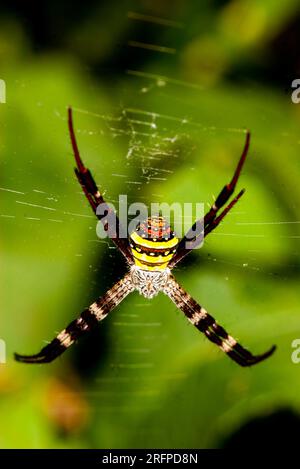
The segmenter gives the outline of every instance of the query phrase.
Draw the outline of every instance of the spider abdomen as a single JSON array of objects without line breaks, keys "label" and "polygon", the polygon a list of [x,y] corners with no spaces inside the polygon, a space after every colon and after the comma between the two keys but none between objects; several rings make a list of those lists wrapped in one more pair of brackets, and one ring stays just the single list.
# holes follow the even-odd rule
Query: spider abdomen
[{"label": "spider abdomen", "polygon": [[163,270],[159,271],[152,271],[144,270],[136,266],[132,266],[130,271],[133,284],[136,290],[143,296],[150,299],[157,295],[166,285],[168,282],[170,274],[170,270],[167,268]]},{"label": "spider abdomen", "polygon": [[164,218],[160,216],[152,216],[139,224],[136,230],[131,233],[130,238],[130,245],[135,265],[146,271],[156,272],[159,271],[164,271],[167,267],[169,262],[174,256],[179,241],[175,234],[170,227]]}]

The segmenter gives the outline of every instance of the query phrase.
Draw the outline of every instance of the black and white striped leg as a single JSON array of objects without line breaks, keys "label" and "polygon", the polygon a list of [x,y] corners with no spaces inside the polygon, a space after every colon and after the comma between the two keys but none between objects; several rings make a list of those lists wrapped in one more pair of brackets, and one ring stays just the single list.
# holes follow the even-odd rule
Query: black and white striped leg
[{"label": "black and white striped leg", "polygon": [[208,212],[204,215],[204,220],[197,220],[182,239],[178,245],[177,251],[168,267],[172,268],[189,253],[193,249],[186,246],[187,242],[194,244],[194,247],[201,243],[203,238],[203,231],[199,233],[199,228],[203,226],[204,228],[204,236],[214,229],[238,200],[244,192],[244,190],[242,190],[232,203],[227,206],[220,216],[219,222],[214,225],[213,223],[216,218],[217,213],[227,202],[233,193],[237,183],[249,149],[250,141],[250,132],[247,130],[245,145],[231,181],[226,185],[223,188]]},{"label": "black and white striped leg", "polygon": [[243,347],[231,336],[227,333],[223,327],[218,324],[213,317],[208,314],[206,310],[202,307],[179,285],[175,278],[171,275],[168,283],[164,290],[164,292],[175,304],[178,308],[182,310],[190,322],[200,331],[205,334],[208,339],[215,344],[233,360],[241,366],[251,366],[258,363],[272,355],[276,347],[274,346],[264,354],[254,356],[248,350]]},{"label": "black and white striped leg", "polygon": [[[94,212],[103,225],[109,236],[119,250],[120,250],[127,260],[129,264],[133,264],[133,258],[127,236],[127,234],[122,227],[117,216],[106,202],[100,192],[88,168],[86,168],[80,156],[75,134],[73,123],[72,109],[68,108],[68,123],[71,142],[76,163],[75,173],[80,184]],[[97,208],[100,204],[102,206],[101,215],[97,213]]]},{"label": "black and white striped leg", "polygon": [[37,354],[29,356],[15,354],[15,359],[18,361],[28,363],[47,363],[52,361],[60,355],[79,338],[84,334],[91,330],[111,312],[126,296],[134,290],[132,283],[130,274],[126,274],[123,279],[118,282],[102,297],[93,303],[81,313],[80,317],[70,323],[68,327],[61,332],[47,345]]}]

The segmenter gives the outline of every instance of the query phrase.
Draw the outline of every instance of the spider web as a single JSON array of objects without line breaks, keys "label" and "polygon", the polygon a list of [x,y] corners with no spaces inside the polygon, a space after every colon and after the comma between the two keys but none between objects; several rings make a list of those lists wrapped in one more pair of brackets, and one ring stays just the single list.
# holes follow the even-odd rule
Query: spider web
[{"label": "spider web", "polygon": [[[118,146],[127,148],[121,166],[118,159],[113,165],[111,173],[106,173],[106,182],[95,177],[109,202],[118,203],[117,189],[110,189],[110,178],[118,189],[128,196],[128,202],[165,202],[165,185],[171,187],[178,171],[185,169],[181,176],[188,178],[195,173],[195,156],[199,151],[199,138],[213,140],[223,136],[238,142],[241,149],[244,142],[245,129],[241,127],[210,125],[197,119],[193,101],[207,91],[203,87],[180,79],[172,75],[175,65],[170,67],[170,75],[129,68],[124,70],[124,88],[120,93],[119,103],[109,112],[103,113],[80,107],[73,107],[75,116],[84,115],[95,122],[96,130],[76,126],[77,135],[93,138],[103,136],[111,147]],[[157,340],[168,343],[165,320],[152,319],[152,305],[137,297],[131,311],[122,308],[111,320],[110,341],[117,335],[109,360],[110,372],[98,375],[95,380],[95,394],[94,411],[103,414],[120,413],[125,415],[134,411],[137,415],[146,408],[155,411],[157,403],[154,398],[159,392],[156,382],[166,382],[165,387],[186,379],[186,374],[164,368],[157,372],[157,362],[150,359]],[[82,247],[75,256],[81,258],[88,255],[90,274],[93,278],[90,291],[95,291],[99,256],[98,245],[104,244],[109,253],[105,258],[108,287],[119,261],[110,242],[96,238],[95,220],[75,182],[64,181],[64,184],[74,186],[74,195],[78,200],[78,211],[70,210],[60,194],[47,192],[40,181],[35,187],[28,187],[24,190],[12,180],[10,184],[0,189],[9,196],[11,211],[5,210],[0,215],[3,226],[14,221],[19,216],[17,207],[26,208],[26,214],[21,218],[32,225],[32,233],[37,236],[38,230],[34,224],[45,225],[57,225],[56,229],[48,228],[52,236],[56,236],[58,245],[63,245],[59,226],[66,223],[72,225],[72,233],[76,226],[88,219],[90,233],[87,247]],[[237,272],[241,269],[254,273],[266,268],[260,265],[261,240],[269,236],[263,232],[265,226],[298,225],[300,220],[285,220],[266,213],[266,219],[250,219],[244,208],[237,207],[226,229],[212,233],[208,242],[211,255],[196,253],[197,261],[203,254],[206,264],[224,265],[224,279],[229,280],[232,271]],[[251,248],[238,259],[232,260],[223,254],[214,254],[214,246],[226,238],[252,239]],[[130,10],[127,16],[127,21],[153,22],[167,28],[176,28],[184,37],[187,26],[170,18],[153,17]],[[159,56],[164,54],[175,58],[179,52],[174,45],[154,44],[140,41],[130,40],[126,46],[135,49],[143,49]],[[211,193],[202,194],[207,208],[222,187],[210,180]],[[275,275],[278,267],[271,264],[267,267],[266,275]],[[228,165],[226,169],[229,181],[235,167]],[[299,239],[299,234],[295,229],[295,234],[286,234],[286,238]],[[57,118],[65,126],[65,117],[57,112]],[[176,113],[176,104],[180,100],[185,102]],[[95,172],[100,173],[100,157]],[[136,383],[136,392],[128,386]],[[143,340],[134,345],[139,335]],[[88,165],[93,173],[93,161]],[[129,393],[132,400],[124,399]],[[88,396],[91,391],[85,391],[84,396]],[[295,253],[295,265],[299,254]],[[102,400],[100,407],[96,398]],[[248,172],[246,164],[243,174]],[[86,292],[86,297],[90,298],[90,292]]]}]

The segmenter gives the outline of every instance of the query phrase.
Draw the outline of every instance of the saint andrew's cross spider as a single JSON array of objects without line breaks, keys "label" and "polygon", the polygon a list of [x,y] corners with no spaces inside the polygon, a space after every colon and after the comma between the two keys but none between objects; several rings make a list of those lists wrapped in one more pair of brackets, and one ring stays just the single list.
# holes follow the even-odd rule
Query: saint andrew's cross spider
[{"label": "saint andrew's cross spider", "polygon": [[[180,241],[164,219],[159,216],[151,217],[141,223],[133,233],[127,238],[121,238],[118,234],[122,232],[118,218],[116,220],[116,229],[112,230],[108,221],[112,209],[107,205],[90,172],[85,166],[80,156],[73,126],[72,111],[69,107],[68,114],[68,122],[71,141],[76,163],[75,172],[79,182],[96,216],[101,220],[105,229],[115,245],[124,256],[129,268],[129,272],[101,297],[84,310],[79,317],[72,322],[38,353],[30,356],[15,354],[16,360],[27,363],[44,363],[53,361],[78,339],[93,328],[111,312],[130,293],[136,290],[145,297],[151,299],[160,292],[166,294],[185,315],[189,321],[211,341],[215,344],[233,360],[241,366],[251,366],[269,357],[275,351],[275,345],[266,352],[260,355],[254,355],[243,347],[218,324],[213,317],[188,294],[179,284],[172,273],[172,269],[192,250],[186,242],[194,236],[203,238],[216,228],[228,212],[237,202],[243,194],[243,190],[218,214],[221,208],[225,206],[234,191],[248,152],[250,140],[250,135],[247,131],[245,144],[242,154],[230,183],[226,184],[219,194],[214,203],[201,221],[205,232],[195,235],[196,229],[200,222],[197,221]],[[105,215],[98,215],[97,210],[99,203],[107,207]]]}]

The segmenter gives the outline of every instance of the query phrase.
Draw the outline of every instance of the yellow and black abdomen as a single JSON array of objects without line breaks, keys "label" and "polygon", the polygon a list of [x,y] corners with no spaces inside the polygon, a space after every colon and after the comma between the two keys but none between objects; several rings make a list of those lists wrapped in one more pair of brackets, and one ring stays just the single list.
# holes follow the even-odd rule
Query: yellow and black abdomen
[{"label": "yellow and black abdomen", "polygon": [[145,221],[139,224],[137,228],[130,236],[130,244],[136,266],[144,270],[153,271],[157,271],[164,270],[174,255],[179,241],[170,227],[166,222],[163,217],[156,216],[154,217],[150,217]]}]

